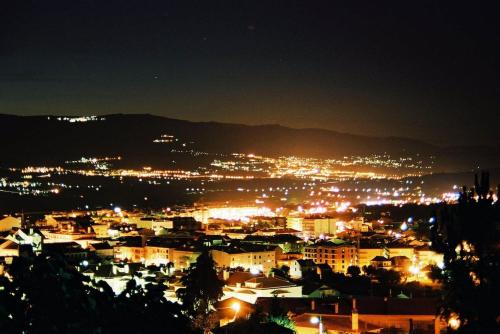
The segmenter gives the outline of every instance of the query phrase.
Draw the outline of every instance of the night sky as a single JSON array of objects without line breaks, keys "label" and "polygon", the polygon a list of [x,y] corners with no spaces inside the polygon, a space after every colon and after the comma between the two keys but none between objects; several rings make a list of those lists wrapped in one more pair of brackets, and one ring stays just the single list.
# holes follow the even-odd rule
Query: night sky
[{"label": "night sky", "polygon": [[0,113],[24,115],[58,114],[71,115],[91,115],[115,113],[148,113],[189,120],[235,122],[249,124],[277,123],[294,127],[318,127],[353,133],[383,136],[408,136],[439,144],[500,144],[500,4],[472,1],[462,4],[457,1],[326,1],[224,1],[111,1],[101,0],[32,1],[12,0],[2,2],[0,25]]}]

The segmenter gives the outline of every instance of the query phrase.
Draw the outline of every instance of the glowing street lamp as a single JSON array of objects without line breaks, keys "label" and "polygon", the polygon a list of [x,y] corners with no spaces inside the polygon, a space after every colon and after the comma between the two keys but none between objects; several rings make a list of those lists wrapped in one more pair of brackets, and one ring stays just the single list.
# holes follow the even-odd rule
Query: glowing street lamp
[{"label": "glowing street lamp", "polygon": [[448,322],[448,326],[453,330],[457,330],[460,326],[461,323],[460,320],[457,315],[453,314],[449,319]]},{"label": "glowing street lamp", "polygon": [[420,268],[418,267],[419,266],[413,265],[409,267],[409,272],[414,275],[418,275],[420,272]]},{"label": "glowing street lamp", "polygon": [[318,325],[319,334],[323,334],[323,325],[322,321],[321,316],[312,316],[310,320],[311,324]]},{"label": "glowing street lamp", "polygon": [[232,309],[236,312],[238,312],[239,311],[241,307],[240,303],[236,302],[234,302],[231,306]]},{"label": "glowing street lamp", "polygon": [[239,312],[241,308],[241,304],[240,303],[235,301],[231,305],[231,309],[235,311],[234,316],[233,321],[235,321],[237,317],[238,313]]}]

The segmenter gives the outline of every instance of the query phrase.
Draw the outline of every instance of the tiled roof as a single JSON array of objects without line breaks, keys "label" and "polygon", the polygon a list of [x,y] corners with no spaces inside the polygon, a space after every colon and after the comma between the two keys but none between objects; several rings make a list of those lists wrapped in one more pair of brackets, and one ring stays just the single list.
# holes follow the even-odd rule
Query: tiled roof
[{"label": "tiled roof", "polygon": [[226,282],[227,285],[235,286],[238,282],[239,283],[243,284],[246,281],[256,276],[254,275],[249,272],[235,272],[230,275],[228,280]]},{"label": "tiled roof", "polygon": [[275,277],[266,277],[260,276],[262,277],[254,277],[244,282],[246,283],[250,283],[259,284],[258,288],[275,288],[280,287],[295,286],[294,284],[286,280]]}]

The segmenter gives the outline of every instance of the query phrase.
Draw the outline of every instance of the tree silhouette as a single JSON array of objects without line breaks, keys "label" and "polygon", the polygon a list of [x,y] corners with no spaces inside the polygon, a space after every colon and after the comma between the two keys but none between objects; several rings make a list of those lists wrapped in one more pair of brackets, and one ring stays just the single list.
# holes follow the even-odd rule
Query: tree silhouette
[{"label": "tree silhouette", "polygon": [[352,277],[358,277],[361,273],[361,271],[359,267],[357,266],[349,266],[347,269],[347,274]]},{"label": "tree silhouette", "polygon": [[457,205],[445,205],[438,215],[437,222],[431,229],[432,246],[436,251],[444,253],[444,269],[439,272],[434,271],[434,277],[439,279],[443,285],[443,301],[439,312],[448,320],[453,319],[450,329],[460,333],[488,333],[499,332],[498,307],[492,306],[498,304],[499,296],[499,247],[497,226],[500,221],[500,200],[494,202],[493,195],[489,187],[489,173],[482,172],[480,181],[475,176],[475,188],[469,190],[464,186]]},{"label": "tree silhouette", "polygon": [[276,324],[282,327],[287,328],[295,332],[295,325],[294,321],[289,318],[287,310],[283,307],[278,297],[274,296],[271,301],[270,307],[269,309],[269,313],[266,319],[267,322]]},{"label": "tree silhouette", "polygon": [[25,312],[29,306],[28,301],[23,296],[23,292],[18,289],[6,276],[0,276],[0,332],[5,333],[21,333],[25,330],[27,319]]},{"label": "tree silhouette", "polygon": [[381,268],[376,268],[370,265],[368,266],[364,266],[363,269],[366,275],[377,280],[380,284],[389,287],[393,287],[397,285],[401,282],[402,274],[394,270],[388,270]]},{"label": "tree silhouette", "polygon": [[204,250],[197,259],[197,261],[191,265],[187,274],[181,280],[185,288],[179,289],[177,292],[178,298],[181,300],[183,307],[192,320],[195,328],[201,329],[205,332],[208,332],[215,327],[217,320],[215,316],[215,312],[213,306],[223,295],[223,290],[224,282],[219,279],[215,267],[215,263],[207,250]]},{"label": "tree silhouette", "polygon": [[[18,328],[22,328],[21,332],[34,333],[89,333],[102,331],[102,325],[99,321],[99,304],[96,300],[99,296],[99,291],[92,288],[84,283],[86,279],[72,267],[66,264],[63,259],[55,256],[39,256],[31,258],[20,257],[15,259],[9,270],[9,275],[13,277],[6,288],[13,298],[9,305],[15,312],[7,314],[7,319],[0,319],[0,326],[5,325],[10,328],[12,323]],[[17,317],[14,322],[8,322],[9,317]],[[1,296],[0,305],[6,296]]]},{"label": "tree silhouette", "polygon": [[126,289],[117,296],[114,304],[115,312],[118,317],[114,317],[114,322],[106,328],[108,332],[119,333],[139,333],[156,332],[163,328],[163,324],[167,326],[172,332],[176,332],[184,333],[191,332],[188,319],[183,315],[180,305],[169,302],[164,297],[164,292],[165,288],[162,286],[150,284],[143,288],[133,279],[126,284]]},{"label": "tree silhouette", "polygon": [[126,290],[116,297],[108,284],[102,281],[97,283],[84,276],[73,267],[67,264],[62,257],[43,255],[33,257],[17,257],[8,269],[8,276],[0,277],[0,333],[94,333],[103,334],[157,332],[167,327],[177,333],[190,333],[189,320],[183,315],[179,306],[167,301],[163,295],[164,287],[150,284],[145,288],[139,287],[134,279],[128,282]]}]

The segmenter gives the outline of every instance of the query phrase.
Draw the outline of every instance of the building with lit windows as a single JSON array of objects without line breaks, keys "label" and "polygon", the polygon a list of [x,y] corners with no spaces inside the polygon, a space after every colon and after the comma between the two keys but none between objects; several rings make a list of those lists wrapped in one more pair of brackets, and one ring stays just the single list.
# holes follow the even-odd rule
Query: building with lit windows
[{"label": "building with lit windows", "polygon": [[165,265],[169,263],[172,263],[175,269],[185,269],[195,262],[201,251],[197,246],[183,243],[182,245],[178,242],[172,242],[150,241],[144,244],[140,238],[130,238],[126,242],[114,247],[114,258],[123,261],[134,263],[140,262],[146,265]]},{"label": "building with lit windows", "polygon": [[282,250],[276,246],[270,246],[246,244],[236,246],[231,246],[215,247],[210,251],[213,258],[217,265],[217,266],[227,268],[235,268],[240,267],[249,270],[258,270],[267,273],[272,268],[276,266],[276,261]]},{"label": "building with lit windows", "polygon": [[334,272],[340,272],[345,273],[350,265],[358,265],[358,260],[357,249],[354,243],[347,242],[340,239],[334,239],[330,241],[320,241],[314,244],[309,245],[304,247],[304,258],[313,260],[317,264],[326,264],[330,266]]},{"label": "building with lit windows", "polygon": [[361,268],[371,265],[371,260],[376,257],[379,256],[386,256],[388,252],[383,249],[382,247],[378,246],[372,246],[367,244],[365,245],[361,245],[358,250],[358,266]]}]

